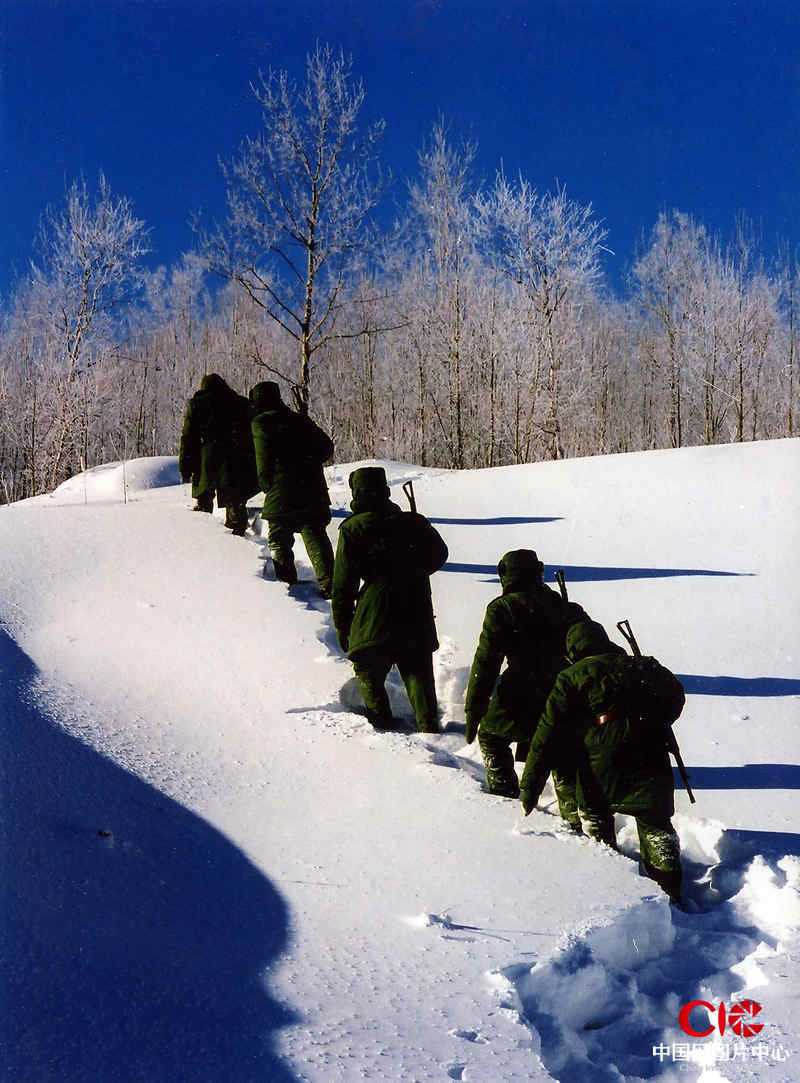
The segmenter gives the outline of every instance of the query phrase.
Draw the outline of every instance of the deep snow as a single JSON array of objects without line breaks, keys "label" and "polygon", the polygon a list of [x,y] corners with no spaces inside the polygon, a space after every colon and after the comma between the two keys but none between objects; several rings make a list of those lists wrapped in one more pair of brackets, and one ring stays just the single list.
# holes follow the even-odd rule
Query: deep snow
[{"label": "deep snow", "polygon": [[[289,590],[261,574],[270,567],[260,533],[233,539],[219,518],[194,514],[171,457],[97,467],[45,496],[0,509],[0,659],[4,746],[3,946],[5,1079],[40,1081],[133,1081],[559,1080],[563,1083],[627,1080],[800,1080],[797,959],[800,928],[800,846],[796,555],[800,549],[800,440],[787,440],[456,472],[386,463],[396,499],[405,479],[450,546],[450,561],[432,580],[441,646],[435,661],[445,731],[436,736],[414,734],[402,687],[393,679],[391,694],[406,729],[377,735],[357,713],[352,670],[337,648],[328,609],[308,583]],[[687,882],[687,912],[676,911],[637,870],[634,824],[620,818],[621,854],[562,832],[548,789],[541,808],[525,819],[518,803],[486,795],[477,746],[464,746],[462,696],[485,605],[498,591],[495,564],[504,550],[535,547],[549,569],[565,568],[570,594],[608,627],[628,617],[643,647],[680,674],[690,695],[676,730],[698,799],[693,807],[680,787],[675,795]],[[680,1006],[697,999],[729,1008],[746,997],[762,1005],[763,1031],[751,1038],[714,1034],[693,1041],[677,1025]],[[329,468],[335,532],[346,510],[349,464]],[[705,1011],[694,1012],[692,1025],[705,1030]],[[298,541],[300,572],[311,574]]]}]

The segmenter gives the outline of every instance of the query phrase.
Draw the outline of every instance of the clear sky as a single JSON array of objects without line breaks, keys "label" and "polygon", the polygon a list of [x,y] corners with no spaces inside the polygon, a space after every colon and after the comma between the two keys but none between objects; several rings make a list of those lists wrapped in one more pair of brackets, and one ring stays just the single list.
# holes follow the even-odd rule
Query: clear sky
[{"label": "clear sky", "polygon": [[217,157],[232,157],[243,137],[258,131],[259,113],[248,87],[260,68],[287,68],[302,80],[305,56],[319,39],[350,52],[367,91],[365,116],[387,121],[381,156],[397,177],[393,198],[402,202],[404,178],[414,172],[418,147],[442,114],[454,135],[478,142],[478,174],[490,181],[501,160],[510,175],[520,171],[542,191],[562,182],[573,199],[591,203],[608,230],[607,273],[619,285],[643,230],[650,230],[660,210],[675,207],[726,234],[741,211],[761,227],[767,252],[778,237],[800,244],[800,4],[795,0],[271,0],[0,0],[0,296],[6,295],[15,272],[24,272],[41,212],[63,198],[65,184],[82,175],[93,184],[102,168],[114,193],[131,196],[136,213],[152,227],[153,263],[172,263],[193,244],[188,217],[202,207],[211,217],[224,213],[224,190]]}]

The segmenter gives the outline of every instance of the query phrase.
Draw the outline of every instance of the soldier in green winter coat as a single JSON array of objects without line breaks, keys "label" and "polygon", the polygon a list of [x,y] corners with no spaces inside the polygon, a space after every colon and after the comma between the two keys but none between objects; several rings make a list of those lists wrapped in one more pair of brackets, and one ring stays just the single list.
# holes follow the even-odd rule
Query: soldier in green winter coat
[{"label": "soldier in green winter coat", "polygon": [[393,721],[384,682],[393,664],[399,669],[420,732],[438,732],[438,709],[434,681],[432,655],[438,647],[429,578],[447,560],[448,550],[442,538],[422,514],[404,512],[389,499],[390,493],[383,468],[367,467],[355,470],[349,477],[353,514],[342,523],[339,531],[333,579],[332,616],[342,649],[349,655],[363,696],[369,720],[377,728],[391,728]]},{"label": "soldier in green winter coat", "polygon": [[[587,616],[579,605],[564,600],[561,595],[544,584],[542,578],[543,566],[534,550],[523,549],[506,552],[497,566],[503,593],[488,605],[470,673],[465,705],[467,742],[471,744],[477,734],[485,765],[487,790],[497,796],[518,797],[519,787],[510,745],[517,741],[517,759],[523,761],[537,721],[556,676],[566,663],[563,652],[564,637],[569,625]],[[569,780],[555,777],[556,791],[562,816],[576,830],[580,830],[580,822],[575,804],[574,787]],[[500,673],[504,660],[508,667]]]},{"label": "soldier in green winter coat", "polygon": [[254,385],[250,392],[253,413],[252,431],[259,482],[265,495],[262,516],[268,522],[268,541],[277,579],[290,584],[298,581],[293,552],[295,534],[300,532],[323,597],[329,598],[333,571],[333,549],[325,528],[331,522],[330,501],[323,468],[324,462],[332,457],[334,446],[328,435],[307,416],[296,413],[283,403],[278,385],[271,380]]},{"label": "soldier in green winter coat", "polygon": [[192,494],[196,501],[194,510],[212,512],[215,495],[218,505],[226,508],[226,524],[236,535],[243,536],[248,524],[246,500],[258,491],[250,422],[250,406],[247,399],[239,395],[217,374],[207,374],[202,378],[199,391],[189,398],[185,412],[180,443],[178,464],[183,481],[192,481]]},{"label": "soldier in green winter coat", "polygon": [[614,813],[622,813],[636,817],[643,871],[658,883],[673,900],[680,900],[681,884],[680,843],[671,821],[674,810],[674,783],[666,743],[667,728],[681,713],[686,696],[678,678],[659,665],[661,700],[648,718],[633,709],[625,694],[626,676],[637,661],[608,639],[604,629],[593,621],[571,626],[566,639],[567,655],[572,664],[560,673],[549,696],[531,744],[520,786],[522,803],[526,816],[535,806],[552,767],[576,775],[578,803],[587,834],[615,848]]}]

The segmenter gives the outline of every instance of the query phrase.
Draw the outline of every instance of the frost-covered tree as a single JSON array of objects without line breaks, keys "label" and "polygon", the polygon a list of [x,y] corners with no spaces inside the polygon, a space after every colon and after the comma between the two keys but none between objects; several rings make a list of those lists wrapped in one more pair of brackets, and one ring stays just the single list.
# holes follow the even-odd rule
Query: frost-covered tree
[{"label": "frost-covered tree", "polygon": [[550,457],[559,458],[564,455],[561,421],[562,370],[577,341],[575,334],[583,300],[601,277],[600,257],[606,233],[589,205],[582,205],[569,198],[562,187],[553,193],[540,194],[522,177],[512,184],[501,170],[497,175],[493,189],[478,198],[477,205],[491,260],[521,292],[527,302],[529,331],[532,354],[529,412],[530,419],[535,418],[539,391],[543,386],[547,396],[546,417],[539,424],[546,437]]},{"label": "frost-covered tree", "polygon": [[755,438],[775,430],[779,411],[775,409],[779,344],[783,337],[779,304],[780,284],[766,274],[752,230],[741,220],[737,225],[732,243],[725,246],[687,215],[675,211],[660,215],[647,250],[633,267],[638,299],[648,320],[641,341],[647,342],[646,377],[653,385],[652,399],[663,399],[669,443],[673,446]]},{"label": "frost-covered tree", "polygon": [[283,369],[267,364],[296,388],[298,405],[305,413],[309,403],[312,357],[335,334],[336,320],[346,278],[356,253],[367,241],[366,224],[385,187],[376,159],[377,144],[385,126],[380,122],[364,127],[358,123],[365,97],[363,84],[352,77],[352,59],[319,43],[306,59],[305,83],[299,87],[285,71],[267,71],[251,88],[261,110],[262,130],[257,136],[244,140],[237,157],[222,166],[227,185],[228,221],[202,240],[210,268],[240,284],[252,300],[295,341],[299,356],[299,374],[291,379]]},{"label": "frost-covered tree", "polygon": [[100,364],[112,353],[123,307],[134,298],[140,285],[140,259],[148,250],[148,233],[143,222],[134,216],[130,199],[113,195],[102,173],[95,192],[90,191],[85,180],[75,181],[67,188],[62,206],[48,208],[42,219],[29,281],[22,289],[27,295],[23,306],[38,341],[36,352],[39,364],[52,364],[58,407],[55,447],[49,467],[49,485],[54,485],[63,475],[87,465]]},{"label": "frost-covered tree", "polygon": [[796,375],[798,348],[798,334],[800,334],[800,262],[797,251],[792,251],[787,243],[781,242],[777,263],[777,279],[780,290],[780,302],[784,326],[780,350],[782,361],[780,368],[781,379],[777,382],[784,388],[784,402],[782,424],[782,431],[788,438],[795,435],[795,412],[794,403],[797,379]]},{"label": "frost-covered tree", "polygon": [[476,349],[475,294],[480,278],[476,243],[472,172],[476,147],[468,142],[457,148],[450,140],[445,122],[439,119],[418,155],[419,177],[410,184],[405,257],[408,262],[401,289],[408,332],[405,345],[414,361],[417,406],[416,441],[422,463],[428,461],[429,451],[438,445],[445,451],[447,464],[461,469],[472,459],[467,444],[475,438],[473,419],[479,389],[475,381]]},{"label": "frost-covered tree", "polygon": [[665,371],[668,389],[668,427],[671,446],[678,447],[684,443],[684,396],[690,353],[688,339],[692,309],[692,280],[702,273],[703,254],[707,241],[707,231],[688,215],[675,211],[669,214],[661,212],[651,235],[649,248],[637,260],[632,271],[638,297],[660,333],[654,340],[653,363]]}]

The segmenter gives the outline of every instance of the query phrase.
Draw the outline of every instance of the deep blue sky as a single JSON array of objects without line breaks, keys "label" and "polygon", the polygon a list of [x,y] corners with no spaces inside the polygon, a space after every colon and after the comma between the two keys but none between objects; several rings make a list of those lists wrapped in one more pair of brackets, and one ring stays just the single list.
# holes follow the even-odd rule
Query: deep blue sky
[{"label": "deep blue sky", "polygon": [[521,170],[541,191],[563,182],[572,198],[591,203],[608,230],[610,280],[619,284],[640,237],[662,209],[676,207],[725,234],[740,211],[760,225],[768,252],[778,236],[800,244],[800,3],[793,0],[320,0],[4,0],[0,4],[0,297],[6,294],[15,272],[25,271],[40,214],[48,203],[60,203],[66,183],[83,174],[92,184],[102,168],[114,192],[132,197],[136,213],[152,227],[153,262],[171,263],[193,243],[187,219],[199,207],[214,216],[223,213],[224,193],[217,157],[232,157],[244,135],[257,132],[260,115],[247,86],[261,67],[287,68],[302,79],[305,55],[318,39],[346,49],[367,89],[366,115],[387,120],[381,156],[397,177],[394,196],[403,199],[403,179],[415,170],[417,150],[439,115],[444,115],[456,140],[465,135],[479,144],[477,171],[489,181],[501,159],[509,175]]}]

